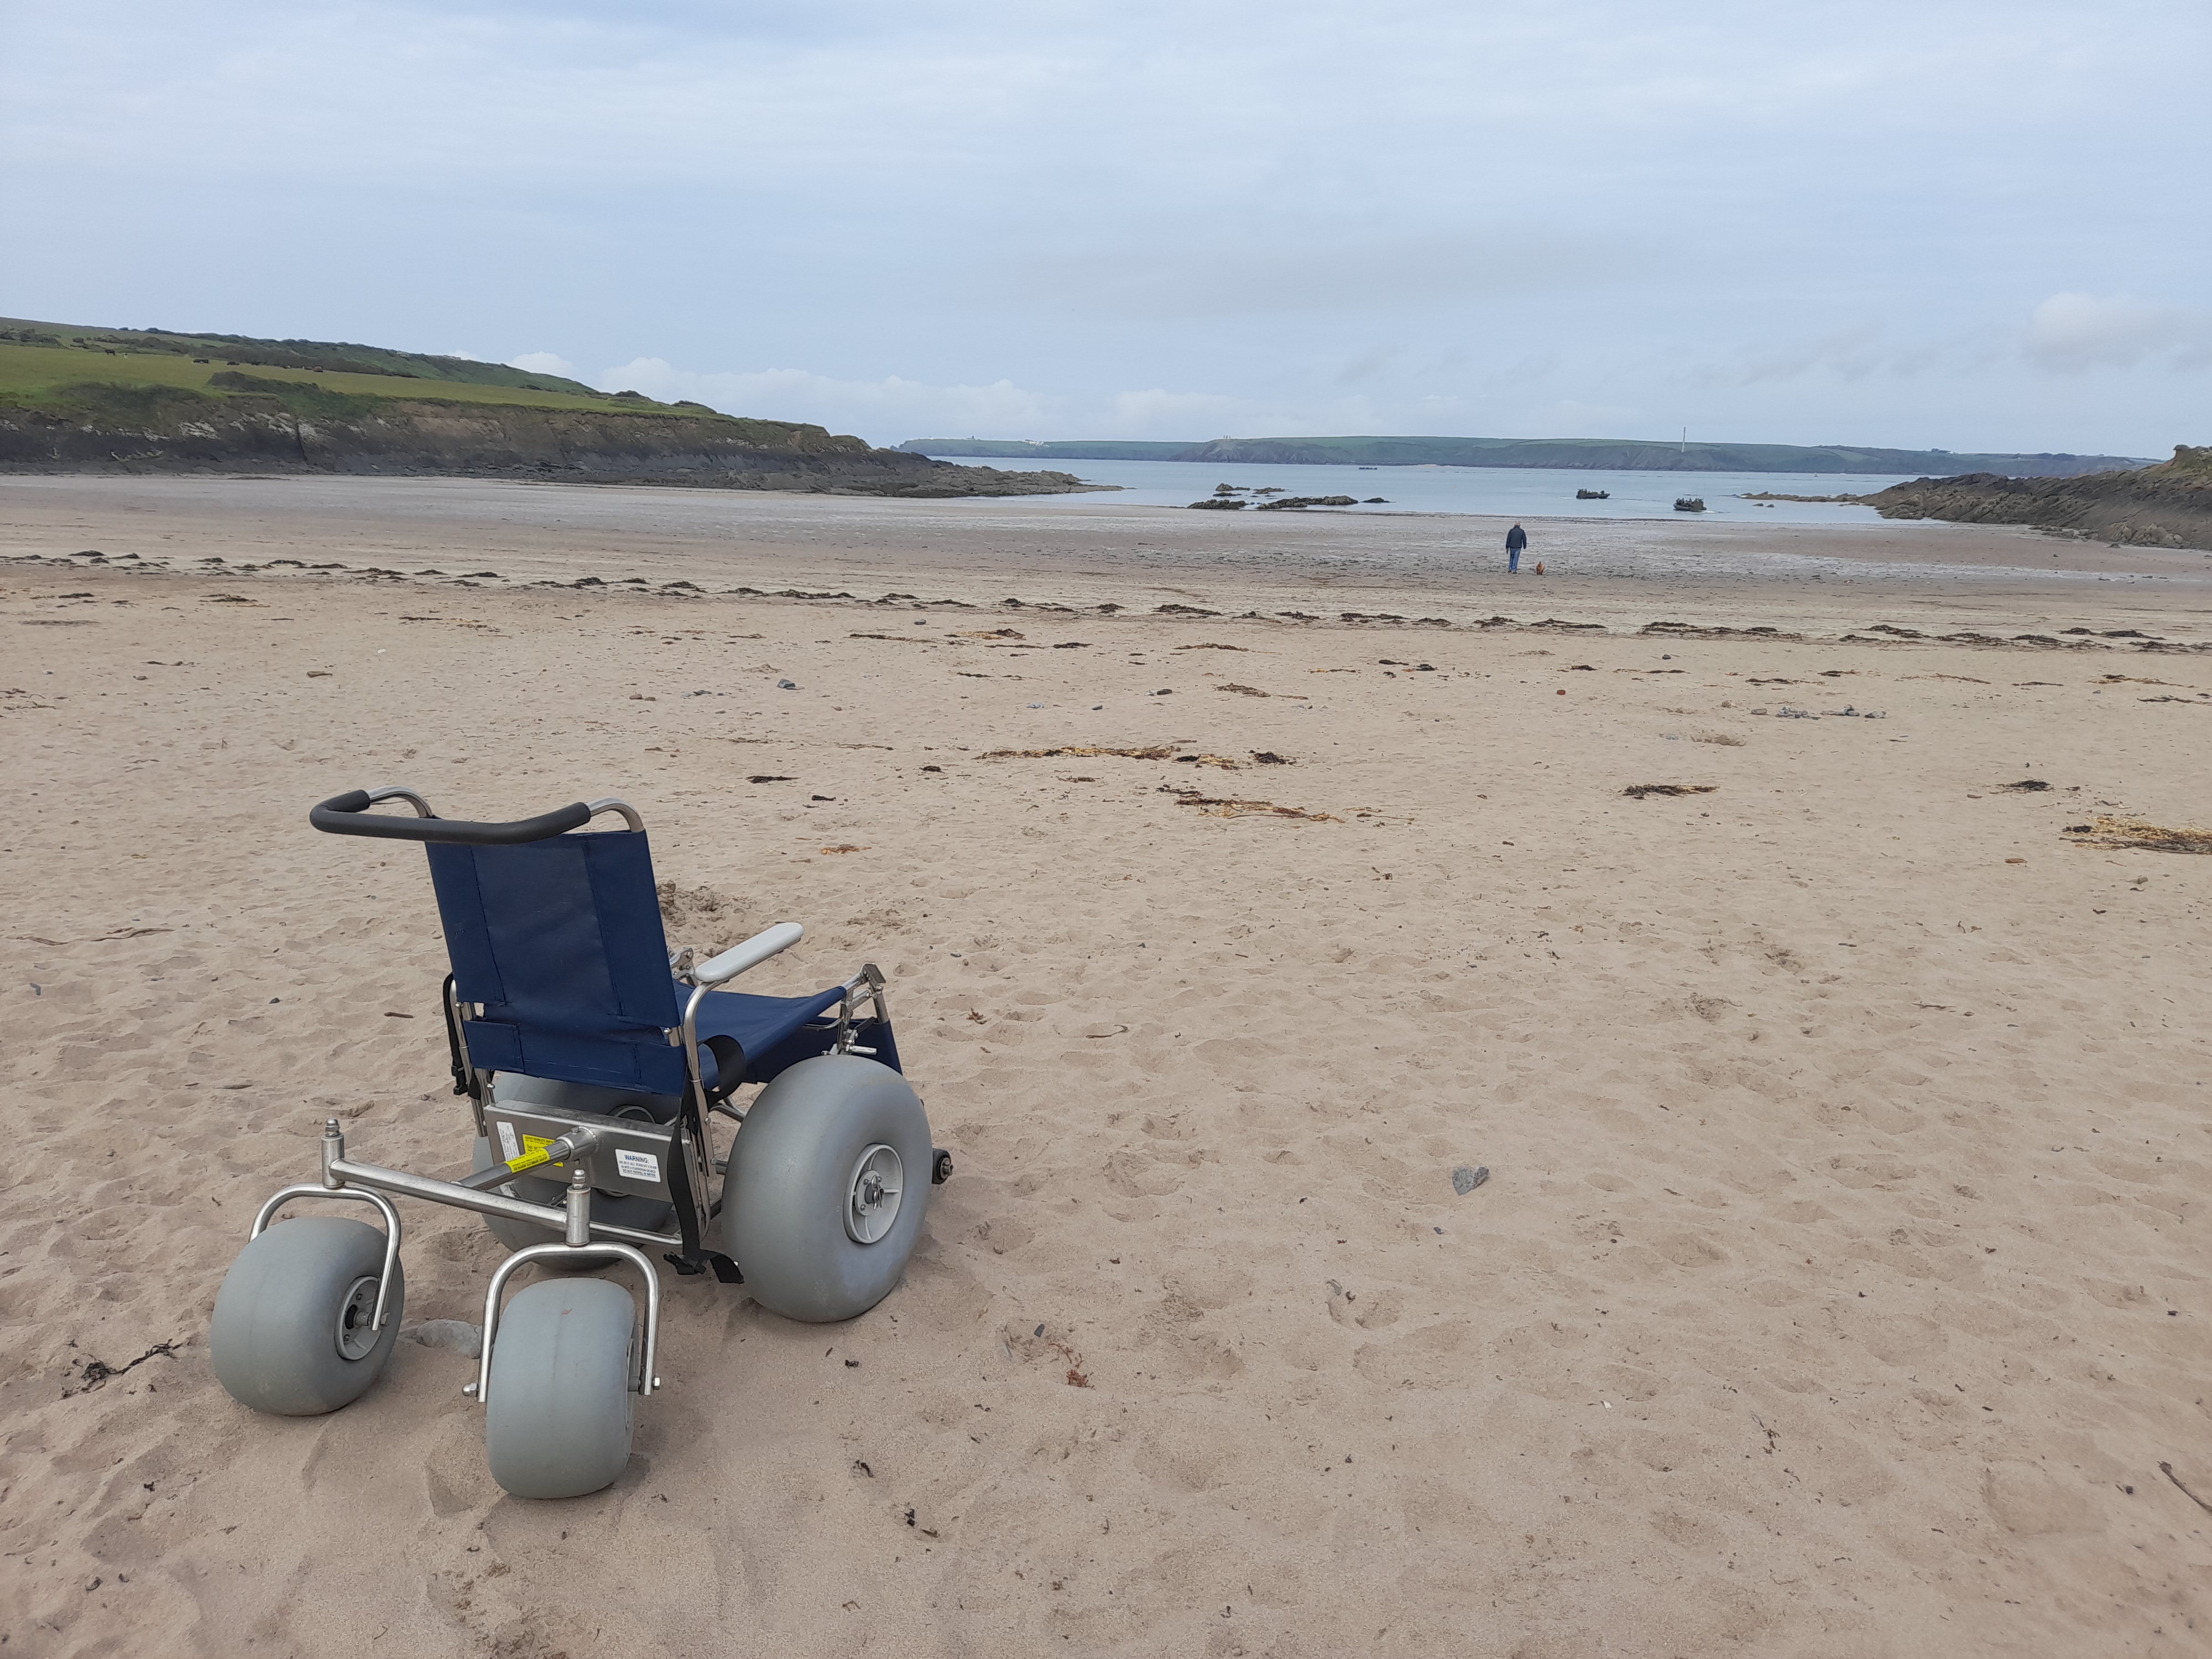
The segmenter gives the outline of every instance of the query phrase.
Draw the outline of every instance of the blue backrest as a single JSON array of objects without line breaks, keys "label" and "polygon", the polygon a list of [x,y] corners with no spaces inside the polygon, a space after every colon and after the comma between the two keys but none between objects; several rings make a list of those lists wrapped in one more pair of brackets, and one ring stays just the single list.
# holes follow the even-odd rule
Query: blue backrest
[{"label": "blue backrest", "polygon": [[625,831],[567,834],[516,845],[485,846],[430,843],[426,848],[460,1002],[483,1005],[483,1014],[463,1021],[470,1059],[475,1067],[665,1095],[681,1094],[687,1080],[683,1054],[665,1035],[683,1018],[662,927],[647,834]]}]

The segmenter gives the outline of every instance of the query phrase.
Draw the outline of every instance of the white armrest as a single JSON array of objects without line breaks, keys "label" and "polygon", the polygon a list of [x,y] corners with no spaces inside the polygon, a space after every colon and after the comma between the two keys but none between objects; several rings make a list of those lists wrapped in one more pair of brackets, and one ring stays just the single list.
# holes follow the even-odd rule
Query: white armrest
[{"label": "white armrest", "polygon": [[802,925],[787,922],[775,925],[693,969],[693,978],[698,985],[711,986],[723,983],[800,941],[805,933]]}]

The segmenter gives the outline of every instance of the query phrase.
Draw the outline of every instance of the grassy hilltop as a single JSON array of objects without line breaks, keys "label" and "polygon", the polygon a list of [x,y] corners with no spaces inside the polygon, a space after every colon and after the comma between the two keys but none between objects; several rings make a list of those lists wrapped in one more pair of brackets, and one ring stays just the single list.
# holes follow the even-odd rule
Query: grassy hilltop
[{"label": "grassy hilltop", "polygon": [[1078,487],[1073,477],[958,466],[871,445],[813,424],[728,416],[696,403],[663,404],[632,391],[607,395],[574,380],[489,363],[351,343],[74,325],[0,318],[0,471],[308,471],[524,477],[927,496],[1056,493]]},{"label": "grassy hilltop", "polygon": [[0,318],[0,404],[53,411],[186,409],[190,399],[220,400],[242,394],[276,398],[305,412],[334,413],[375,406],[334,400],[391,400],[585,410],[616,415],[671,410],[738,426],[768,442],[809,431],[830,438],[825,429],[803,423],[739,419],[694,403],[662,404],[635,392],[605,394],[577,381],[495,364],[356,344],[143,330],[103,329]]},{"label": "grassy hilltop", "polygon": [[[410,353],[357,343],[270,339],[160,330],[106,329],[0,318],[0,341],[42,354],[60,351],[133,358],[132,363],[108,367],[131,378],[145,377],[179,386],[204,383],[191,373],[191,368],[248,366],[304,373],[346,374],[562,394],[598,400],[605,396],[577,381],[465,358]],[[21,358],[15,373],[0,374],[0,389],[45,380],[84,378],[85,357],[61,358],[40,355]],[[177,372],[165,374],[158,362],[168,359]]]}]

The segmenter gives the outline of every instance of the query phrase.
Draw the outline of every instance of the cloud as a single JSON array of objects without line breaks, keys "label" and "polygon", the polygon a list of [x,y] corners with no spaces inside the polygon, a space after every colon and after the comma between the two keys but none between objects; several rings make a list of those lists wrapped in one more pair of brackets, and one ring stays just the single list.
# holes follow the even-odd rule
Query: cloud
[{"label": "cloud", "polygon": [[1787,8],[1741,0],[1558,0],[1545,7],[1449,0],[1215,0],[919,7],[890,0],[642,0],[618,8],[569,0],[380,0],[339,8],[82,0],[9,8],[0,64],[0,155],[38,157],[0,179],[11,240],[9,308],[31,315],[436,348],[460,339],[487,360],[623,365],[659,392],[884,437],[1454,430],[1502,435],[1573,419],[1789,438],[2151,452],[2203,422],[2208,234],[2149,159],[2205,154],[2212,112],[2197,84],[2212,40],[2205,0],[2014,0],[1992,32],[1988,0]]},{"label": "cloud", "polygon": [[2100,296],[2081,292],[2063,292],[2044,300],[2032,313],[2022,339],[2022,350],[2033,364],[2054,373],[2076,374],[2100,368],[2132,369],[2149,359],[2169,358],[2176,367],[2199,368],[2212,365],[2212,317],[2183,309],[2146,303],[2126,295]]},{"label": "cloud", "polygon": [[1234,238],[1194,239],[1189,224],[1161,223],[1151,234],[1124,237],[1116,243],[1034,258],[1016,268],[1013,291],[1030,303],[1066,312],[1154,321],[1212,321],[1331,313],[1432,311],[1514,297],[1599,288],[1649,276],[1662,254],[1627,237],[1547,228],[1537,223],[1487,225],[1443,234],[1404,234],[1389,226],[1310,222],[1297,228],[1268,224],[1241,228]]},{"label": "cloud", "polygon": [[1216,428],[1226,429],[1242,411],[1238,399],[1220,394],[1176,392],[1157,388],[1117,393],[1111,402],[1110,428],[1100,435],[1116,437],[1194,436],[1201,433],[1213,436]]},{"label": "cloud", "polygon": [[1900,340],[1884,325],[1856,320],[1815,335],[1747,345],[1723,358],[1695,367],[1686,376],[1689,384],[1702,388],[1740,388],[1787,385],[1817,377],[1831,384],[1850,384],[1875,379],[1909,379],[1936,373],[1967,374],[1990,367],[2002,353],[2000,334],[1988,328],[1960,330],[1945,336]]},{"label": "cloud", "polygon": [[507,366],[532,373],[572,379],[576,377],[578,372],[573,363],[552,352],[539,351],[522,354],[507,360]]},{"label": "cloud", "polygon": [[1153,387],[1096,394],[1041,392],[1004,379],[987,385],[934,384],[895,376],[875,380],[850,380],[792,368],[718,373],[680,368],[661,358],[641,358],[586,378],[605,391],[634,389],[663,400],[690,399],[734,415],[816,422],[838,432],[856,432],[880,444],[926,436],[1046,440],[1069,438],[1197,440],[1234,434],[1297,434],[1405,429],[1405,411],[1380,410],[1362,397],[1340,398],[1306,405],[1216,393]]},{"label": "cloud", "polygon": [[1611,437],[1636,435],[1650,428],[1648,412],[1628,405],[1594,404],[1567,398],[1528,411],[1528,430],[1547,436],[1577,437]]}]

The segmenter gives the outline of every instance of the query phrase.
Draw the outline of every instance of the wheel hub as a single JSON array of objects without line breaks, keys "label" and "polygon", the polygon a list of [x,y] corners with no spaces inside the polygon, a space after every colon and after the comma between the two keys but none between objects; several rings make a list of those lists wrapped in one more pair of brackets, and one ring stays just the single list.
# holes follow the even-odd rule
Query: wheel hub
[{"label": "wheel hub", "polygon": [[863,1245],[872,1244],[889,1234],[896,1220],[902,1201],[903,1167],[898,1152],[888,1145],[879,1143],[868,1147],[855,1163],[845,1188],[844,1227],[849,1237]]},{"label": "wheel hub", "polygon": [[380,1281],[374,1276],[362,1276],[354,1282],[338,1311],[336,1335],[338,1352],[348,1361],[358,1361],[367,1357],[374,1348],[381,1334],[372,1326]]}]

